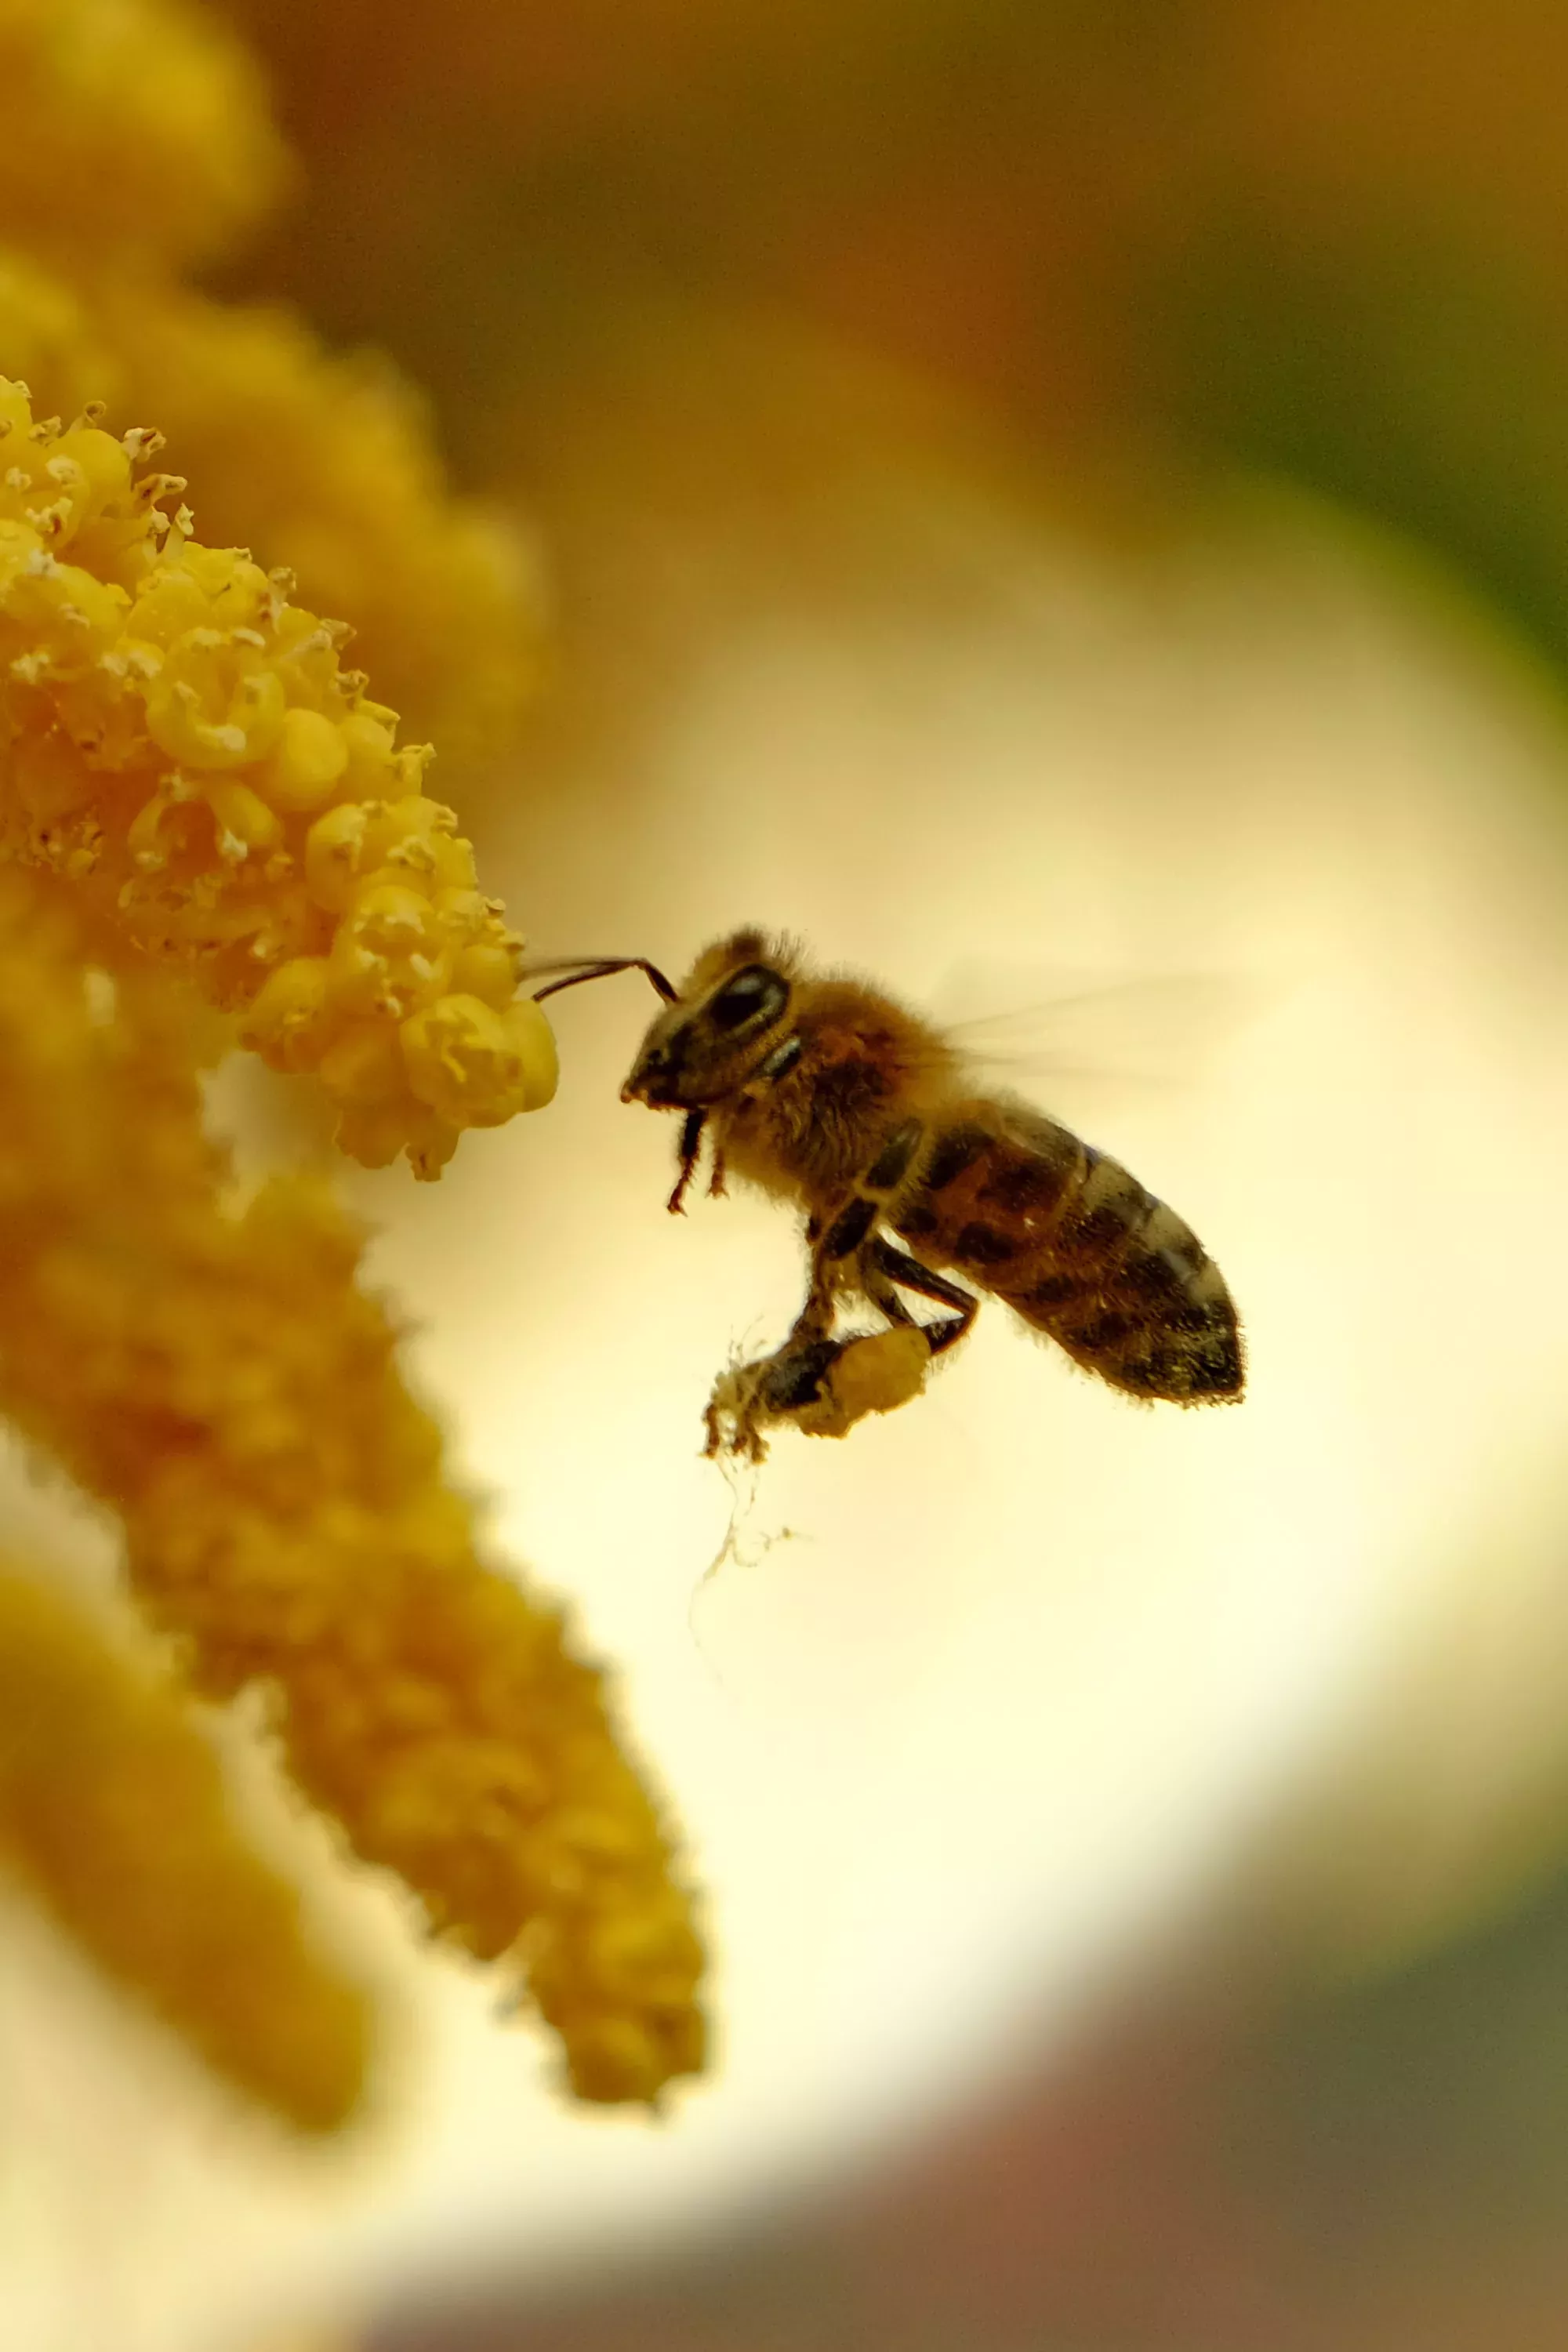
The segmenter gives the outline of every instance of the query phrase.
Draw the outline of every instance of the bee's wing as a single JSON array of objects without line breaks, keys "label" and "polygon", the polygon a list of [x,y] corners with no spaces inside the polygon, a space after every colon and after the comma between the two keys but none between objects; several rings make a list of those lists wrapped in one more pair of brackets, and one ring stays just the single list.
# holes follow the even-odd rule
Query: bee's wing
[{"label": "bee's wing", "polygon": [[[1084,976],[972,962],[953,971],[939,992],[936,1010],[947,1034],[979,1077],[1014,1085],[1036,1081],[1084,1100],[1203,1084],[1236,1040],[1268,1012],[1281,988],[1268,980],[1211,972],[1168,973],[1085,984]],[[986,1003],[1021,1005],[1010,1013],[965,1016],[958,1008]]]}]

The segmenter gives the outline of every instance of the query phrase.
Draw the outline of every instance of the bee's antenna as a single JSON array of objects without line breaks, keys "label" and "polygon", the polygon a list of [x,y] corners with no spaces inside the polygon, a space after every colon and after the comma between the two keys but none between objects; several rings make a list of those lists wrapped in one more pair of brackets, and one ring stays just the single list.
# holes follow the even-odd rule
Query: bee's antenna
[{"label": "bee's antenna", "polygon": [[525,965],[521,975],[524,979],[556,972],[565,975],[533,992],[533,1001],[541,1002],[552,994],[583,982],[615,974],[632,968],[643,971],[659,996],[667,1003],[676,1002],[679,993],[662,971],[648,960],[638,957],[580,957],[549,961]]}]

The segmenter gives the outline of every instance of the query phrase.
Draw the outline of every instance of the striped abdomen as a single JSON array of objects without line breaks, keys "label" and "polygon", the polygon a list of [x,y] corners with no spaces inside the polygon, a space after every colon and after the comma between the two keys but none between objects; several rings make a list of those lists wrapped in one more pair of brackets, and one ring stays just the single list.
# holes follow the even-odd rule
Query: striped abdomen
[{"label": "striped abdomen", "polygon": [[922,1261],[937,1269],[950,1267],[1003,1300],[1087,1369],[1133,1396],[1189,1404],[1236,1398],[1245,1376],[1237,1318],[1223,1277],[1186,1223],[1121,1167],[1057,1124],[1023,1106],[976,1100],[958,1106],[924,1161],[917,1189],[902,1202],[892,1222]]}]

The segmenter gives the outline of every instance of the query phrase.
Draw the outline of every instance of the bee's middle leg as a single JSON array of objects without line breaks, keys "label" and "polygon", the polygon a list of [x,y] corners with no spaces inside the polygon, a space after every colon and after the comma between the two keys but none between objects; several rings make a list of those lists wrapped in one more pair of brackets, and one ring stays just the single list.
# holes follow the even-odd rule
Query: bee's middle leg
[{"label": "bee's middle leg", "polygon": [[876,1203],[858,1195],[828,1223],[814,1215],[807,1223],[806,1241],[810,1255],[810,1271],[805,1299],[785,1340],[775,1353],[779,1358],[825,1339],[831,1329],[839,1297],[849,1285],[846,1276],[856,1270],[857,1255],[878,1213]]},{"label": "bee's middle leg", "polygon": [[806,1301],[785,1346],[801,1343],[830,1331],[837,1299],[847,1293],[861,1293],[889,1322],[907,1325],[912,1320],[877,1262],[881,1244],[874,1239],[876,1225],[888,1214],[926,1134],[921,1121],[911,1118],[886,1138],[872,1162],[831,1214],[812,1216],[805,1235],[812,1256],[812,1274]]}]

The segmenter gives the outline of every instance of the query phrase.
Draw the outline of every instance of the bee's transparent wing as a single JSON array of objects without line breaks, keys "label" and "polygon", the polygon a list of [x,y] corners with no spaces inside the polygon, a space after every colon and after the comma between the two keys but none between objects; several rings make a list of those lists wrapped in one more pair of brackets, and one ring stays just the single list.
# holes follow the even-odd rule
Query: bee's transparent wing
[{"label": "bee's transparent wing", "polygon": [[[1076,972],[972,961],[952,971],[936,994],[935,1015],[982,1085],[987,1082],[1050,1094],[1060,1104],[1100,1105],[1150,1090],[1199,1087],[1218,1069],[1230,1047],[1268,1011],[1283,992],[1283,983],[1259,976],[1209,972],[1163,973],[1108,981]],[[976,1012],[978,1005],[1010,1003],[1022,1009],[1004,1013]]]}]

